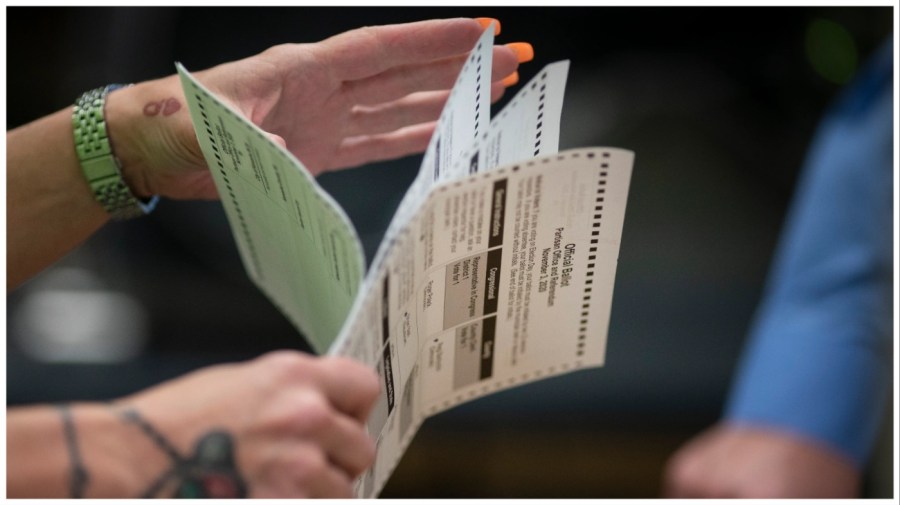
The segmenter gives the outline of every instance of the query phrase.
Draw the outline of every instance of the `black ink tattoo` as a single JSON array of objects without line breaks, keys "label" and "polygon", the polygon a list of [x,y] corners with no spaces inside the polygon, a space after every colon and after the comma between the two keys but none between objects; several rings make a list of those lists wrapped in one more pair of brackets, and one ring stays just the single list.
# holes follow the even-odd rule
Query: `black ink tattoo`
[{"label": "black ink tattoo", "polygon": [[180,473],[181,481],[176,496],[180,498],[241,498],[246,497],[247,493],[246,485],[236,469],[234,458],[234,447],[232,438],[228,433],[221,431],[213,431],[200,438],[196,445],[194,455],[188,460]]},{"label": "black ink tattoo", "polygon": [[71,463],[70,484],[70,496],[73,498],[80,498],[84,497],[84,492],[89,480],[89,476],[84,465],[78,446],[74,423],[71,410],[69,406],[65,404],[60,404],[56,406],[63,422],[63,429],[67,445]]},{"label": "black ink tattoo", "polygon": [[234,455],[234,443],[231,435],[224,431],[212,431],[198,439],[193,455],[187,458],[181,455],[169,441],[134,409],[127,409],[121,413],[123,420],[140,428],[172,461],[172,466],[153,482],[141,496],[145,498],[156,497],[173,478],[178,480],[173,498],[243,498],[247,496],[247,485],[237,470]]}]

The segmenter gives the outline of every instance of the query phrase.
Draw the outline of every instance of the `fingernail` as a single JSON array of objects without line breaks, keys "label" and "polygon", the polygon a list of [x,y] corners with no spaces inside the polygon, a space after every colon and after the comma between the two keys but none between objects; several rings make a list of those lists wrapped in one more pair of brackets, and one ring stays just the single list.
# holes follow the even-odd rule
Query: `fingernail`
[{"label": "fingernail", "polygon": [[530,43],[524,42],[515,42],[504,44],[508,47],[513,50],[516,54],[518,62],[522,63],[530,61],[534,58],[534,52],[533,47]]},{"label": "fingernail", "polygon": [[494,23],[494,36],[499,35],[501,31],[501,26],[499,20],[492,18],[483,17],[481,18],[475,18],[477,22],[481,25],[482,29],[486,29],[493,21]]},{"label": "fingernail", "polygon": [[509,87],[515,85],[519,80],[519,75],[517,71],[514,71],[513,73],[503,79],[501,82],[505,87]]}]

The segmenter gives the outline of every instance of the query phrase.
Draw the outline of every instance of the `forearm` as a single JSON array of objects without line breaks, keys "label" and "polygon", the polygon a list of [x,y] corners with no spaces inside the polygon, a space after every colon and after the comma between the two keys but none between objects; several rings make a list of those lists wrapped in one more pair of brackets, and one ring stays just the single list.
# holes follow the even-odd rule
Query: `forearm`
[{"label": "forearm", "polygon": [[8,132],[7,139],[7,289],[13,289],[80,244],[107,221],[108,215],[95,199],[81,169],[75,151],[70,109],[65,109]]},{"label": "forearm", "polygon": [[[7,492],[9,497],[16,498],[32,497],[57,498],[72,497],[73,469],[78,460],[85,473],[84,497],[138,497],[156,475],[162,473],[167,464],[165,456],[149,447],[147,442],[135,436],[134,429],[124,424],[109,407],[97,404],[80,404],[71,406],[71,436],[67,436],[61,409],[51,406],[42,406],[7,409]],[[73,442],[76,450],[74,457],[72,449]]]},{"label": "forearm", "polygon": [[375,444],[365,431],[365,423],[379,393],[377,375],[367,366],[345,358],[316,358],[294,351],[281,351],[244,363],[213,366],[108,404],[73,404],[68,431],[62,410],[49,406],[7,409],[7,490],[10,497],[73,497],[73,468],[83,467],[86,475],[83,497],[203,497],[220,498],[255,497],[352,497],[352,481],[374,462]]},{"label": "forearm", "polygon": [[[13,289],[81,244],[108,220],[109,216],[95,197],[83,173],[75,149],[72,122],[72,109],[68,108],[8,132],[7,139],[8,290]],[[172,76],[113,91],[107,96],[105,110],[106,128],[113,151],[120,162],[122,175],[132,194],[139,198],[146,198],[159,193],[160,189],[147,175],[161,167],[177,167],[183,164],[178,153],[192,151],[194,138],[190,120],[177,78]],[[186,183],[184,191],[193,190]]]}]

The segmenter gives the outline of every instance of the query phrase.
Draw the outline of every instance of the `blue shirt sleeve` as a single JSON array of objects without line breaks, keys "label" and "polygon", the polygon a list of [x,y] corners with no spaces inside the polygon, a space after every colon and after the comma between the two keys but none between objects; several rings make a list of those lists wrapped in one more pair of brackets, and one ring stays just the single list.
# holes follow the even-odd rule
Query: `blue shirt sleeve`
[{"label": "blue shirt sleeve", "polygon": [[777,428],[824,444],[840,452],[861,468],[868,460],[879,426],[892,375],[893,279],[893,61],[892,40],[888,40],[865,70],[843,94],[821,124],[808,154],[768,281],[767,292],[758,313],[726,407],[725,418],[731,422]]}]

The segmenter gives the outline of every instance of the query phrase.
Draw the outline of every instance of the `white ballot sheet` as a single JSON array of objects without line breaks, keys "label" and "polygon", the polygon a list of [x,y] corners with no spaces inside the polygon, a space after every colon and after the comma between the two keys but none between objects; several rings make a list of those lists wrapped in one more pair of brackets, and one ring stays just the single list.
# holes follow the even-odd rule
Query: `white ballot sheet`
[{"label": "white ballot sheet", "polygon": [[377,444],[376,463],[355,483],[358,497],[377,497],[424,418],[459,404],[513,386],[578,369],[603,365],[615,274],[633,158],[632,152],[613,148],[590,148],[557,152],[568,61],[549,65],[528,82],[492,121],[488,116],[493,27],[487,29],[469,56],[450,95],[417,176],[394,217],[369,271],[365,272],[361,243],[344,212],[320,187],[301,162],[202,86],[180,64],[178,68],[200,144],[216,183],[246,270],[252,279],[309,340],[318,352],[352,357],[376,369],[381,379],[381,396],[366,425]]},{"label": "white ballot sheet", "polygon": [[389,224],[383,240],[373,259],[373,269],[383,261],[386,249],[399,228],[403,226],[419,208],[433,185],[440,181],[455,179],[459,172],[451,169],[458,165],[465,151],[469,149],[479,136],[487,132],[490,122],[490,89],[493,47],[493,23],[482,34],[463,66],[438,119],[436,128],[423,155],[417,176],[405,194]]},{"label": "white ballot sheet", "polygon": [[359,496],[372,496],[382,488],[423,418],[461,403],[515,385],[603,363],[616,263],[633,153],[615,149],[583,149],[541,157],[437,186],[415,217],[399,233],[371,289],[363,295],[361,308],[336,344],[335,352],[364,361],[379,370],[382,395],[369,421],[370,433],[379,433],[377,462],[364,478]]}]

